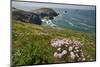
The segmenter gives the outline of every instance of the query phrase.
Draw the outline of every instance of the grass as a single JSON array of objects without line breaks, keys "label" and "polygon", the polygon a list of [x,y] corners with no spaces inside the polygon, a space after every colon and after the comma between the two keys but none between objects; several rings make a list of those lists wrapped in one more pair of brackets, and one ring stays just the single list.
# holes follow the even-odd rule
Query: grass
[{"label": "grass", "polygon": [[[13,20],[12,25],[12,59],[13,65],[24,65],[41,64],[58,63],[62,63],[62,61],[60,61],[54,58],[53,55],[53,54],[55,50],[50,44],[51,39],[57,38],[61,39],[63,38],[67,38],[74,39],[80,41],[83,45],[82,44],[82,49],[85,54],[86,58],[87,58],[86,61],[94,61],[96,60],[95,51],[96,51],[95,46],[95,37],[88,33],[78,32],[80,31],[75,31],[67,29],[58,29],[44,26],[34,25],[36,24],[24,23],[19,21]],[[67,59],[61,59],[65,61],[63,62],[71,62]],[[55,62],[58,61],[60,62]],[[87,57],[88,56],[90,57]]]}]

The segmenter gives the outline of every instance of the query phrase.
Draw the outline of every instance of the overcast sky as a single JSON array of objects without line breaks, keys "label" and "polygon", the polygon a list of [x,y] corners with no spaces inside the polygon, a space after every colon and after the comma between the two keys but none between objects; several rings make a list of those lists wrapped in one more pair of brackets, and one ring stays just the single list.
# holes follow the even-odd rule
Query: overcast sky
[{"label": "overcast sky", "polygon": [[80,5],[82,6],[78,5],[74,5],[66,4],[68,5],[58,4],[49,4],[43,3],[29,2],[12,2],[12,7],[15,7],[21,9],[31,9],[36,7],[37,8],[43,7],[56,8],[64,8],[77,9],[82,9],[91,10],[95,10],[95,6],[86,6]]}]

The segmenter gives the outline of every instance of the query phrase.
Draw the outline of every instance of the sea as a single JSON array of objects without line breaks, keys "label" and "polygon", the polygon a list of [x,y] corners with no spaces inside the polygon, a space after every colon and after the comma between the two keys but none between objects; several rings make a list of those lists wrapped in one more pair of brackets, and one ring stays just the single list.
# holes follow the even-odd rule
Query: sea
[{"label": "sea", "polygon": [[96,10],[89,10],[75,9],[65,9],[57,8],[59,9],[55,8],[57,9],[53,9],[58,13],[60,14],[58,16],[53,19],[55,20],[52,20],[52,23],[59,27],[70,29],[78,31],[92,33],[90,34],[95,35],[96,31]]}]

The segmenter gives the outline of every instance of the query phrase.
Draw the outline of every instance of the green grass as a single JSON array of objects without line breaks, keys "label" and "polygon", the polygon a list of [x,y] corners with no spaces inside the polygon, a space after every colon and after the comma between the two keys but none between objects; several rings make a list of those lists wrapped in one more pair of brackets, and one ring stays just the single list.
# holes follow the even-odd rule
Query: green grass
[{"label": "green grass", "polygon": [[[54,58],[53,55],[53,54],[55,50],[50,44],[51,39],[58,38],[62,39],[63,38],[67,38],[74,39],[80,41],[83,45],[82,44],[82,49],[87,59],[85,60],[88,61],[95,61],[96,57],[95,59],[95,37],[89,34],[90,33],[85,33],[71,30],[67,29],[56,29],[44,26],[35,25],[35,24],[24,23],[17,21],[13,20],[12,25],[12,59],[13,65],[23,65],[40,64],[57,63],[62,63],[61,59],[60,61]],[[65,59],[64,62],[70,62],[69,60]],[[91,56],[88,59],[87,55]],[[60,62],[55,62],[58,61]]]}]

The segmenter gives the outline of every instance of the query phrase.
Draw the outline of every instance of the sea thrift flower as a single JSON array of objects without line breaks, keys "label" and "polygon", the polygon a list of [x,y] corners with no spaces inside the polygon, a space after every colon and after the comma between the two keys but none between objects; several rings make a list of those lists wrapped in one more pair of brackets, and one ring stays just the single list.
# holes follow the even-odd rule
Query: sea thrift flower
[{"label": "sea thrift flower", "polygon": [[78,51],[75,50],[72,52],[76,53]]},{"label": "sea thrift flower", "polygon": [[58,43],[63,45],[64,43],[64,41],[62,40],[57,41],[60,42]]},{"label": "sea thrift flower", "polygon": [[64,44],[68,44],[68,39],[63,38],[65,39],[63,39]]},{"label": "sea thrift flower", "polygon": [[56,51],[54,54],[54,57],[58,58],[56,57],[58,57],[58,53]]},{"label": "sea thrift flower", "polygon": [[77,54],[74,55],[77,57],[79,57],[79,55]]},{"label": "sea thrift flower", "polygon": [[61,51],[61,48],[58,48],[57,51]]},{"label": "sea thrift flower", "polygon": [[63,38],[65,39],[59,40],[61,39],[52,39],[51,41],[51,45],[57,49],[57,52],[54,53],[54,57],[56,58],[60,58],[59,59],[63,57],[64,56],[71,56],[69,57],[73,60],[81,61],[85,61],[87,59],[84,58],[84,54],[82,53],[82,49],[79,47],[81,47],[81,43],[79,41]]},{"label": "sea thrift flower", "polygon": [[64,55],[68,53],[66,52],[68,51],[64,50],[62,51],[62,55]]},{"label": "sea thrift flower", "polygon": [[68,45],[65,45],[65,47],[68,47]]},{"label": "sea thrift flower", "polygon": [[62,45],[61,43],[60,45],[59,41],[57,47],[61,47]]},{"label": "sea thrift flower", "polygon": [[76,51],[79,47],[75,47]]},{"label": "sea thrift flower", "polygon": [[64,44],[69,45],[69,44],[68,40],[64,42]]},{"label": "sea thrift flower", "polygon": [[70,55],[71,59],[75,59],[75,56],[73,52],[70,52]]},{"label": "sea thrift flower", "polygon": [[61,53],[59,53],[55,52],[54,55],[55,58],[62,58],[63,54]]},{"label": "sea thrift flower", "polygon": [[51,45],[56,48],[59,47],[61,47],[61,43],[60,45],[59,42],[55,41],[57,42],[52,43]]},{"label": "sea thrift flower", "polygon": [[79,52],[79,50],[76,50],[76,52]]},{"label": "sea thrift flower", "polygon": [[72,44],[72,41],[70,40],[67,42],[70,44]]},{"label": "sea thrift flower", "polygon": [[70,46],[68,50],[71,51],[73,50],[73,47]]}]

